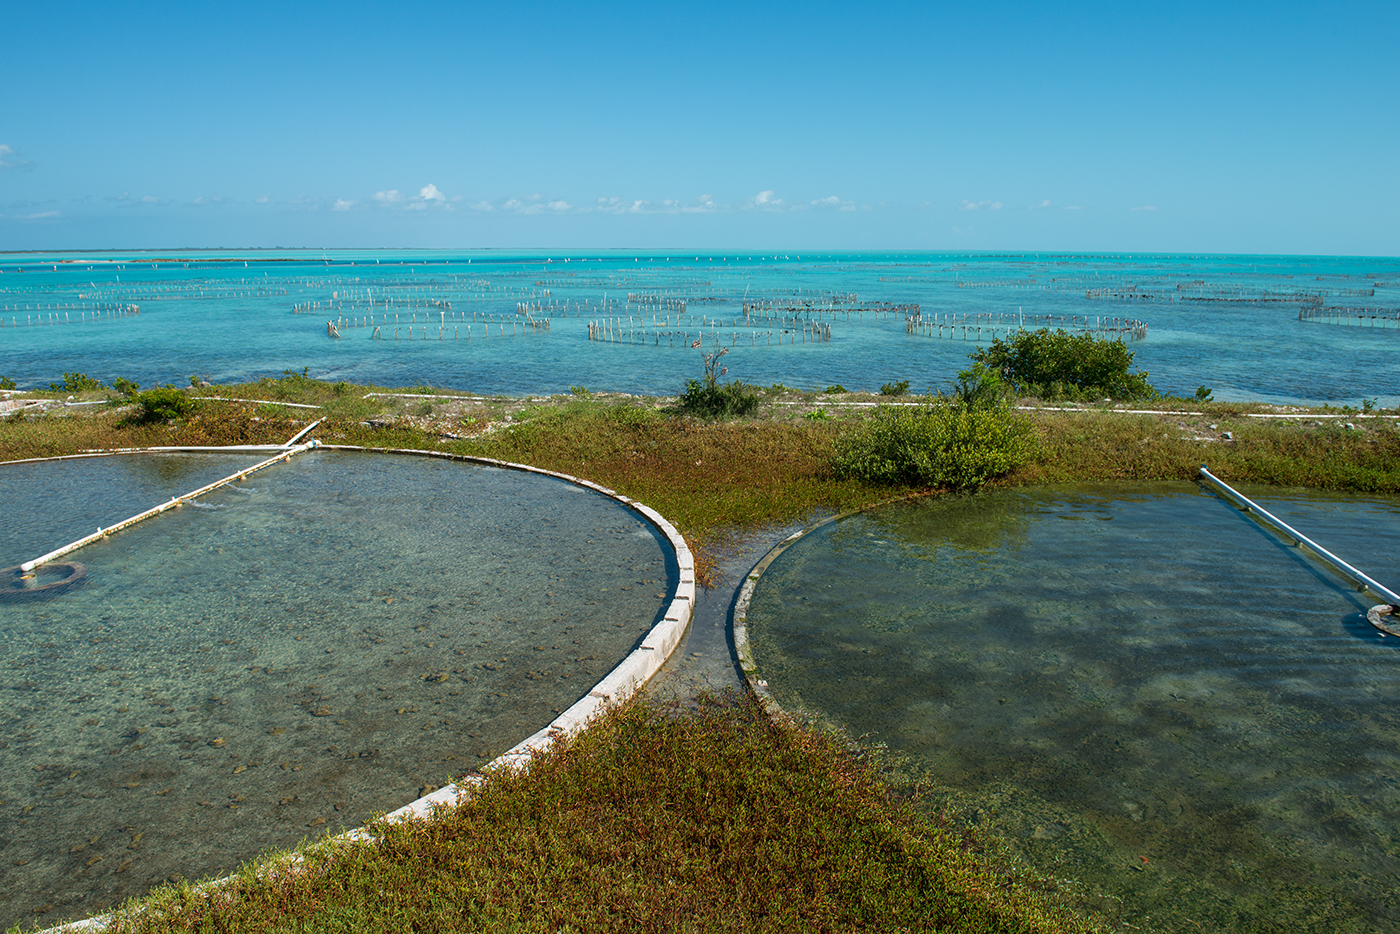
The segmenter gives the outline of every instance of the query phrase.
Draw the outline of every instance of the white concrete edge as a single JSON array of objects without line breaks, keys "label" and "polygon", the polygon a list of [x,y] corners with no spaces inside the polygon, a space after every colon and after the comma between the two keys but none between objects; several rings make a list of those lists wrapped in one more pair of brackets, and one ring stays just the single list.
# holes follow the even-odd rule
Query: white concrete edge
[{"label": "white concrete edge", "polygon": [[776,722],[791,722],[792,718],[771,693],[768,683],[761,675],[748,634],[747,614],[757,585],[766,571],[788,548],[812,532],[848,517],[874,509],[923,498],[935,494],[919,493],[883,501],[828,517],[791,534],[761,558],[749,572],[736,597],[731,619],[731,633],[740,669],[749,688],[770,718]]},{"label": "white concrete edge", "polygon": [[[636,512],[663,534],[675,552],[678,568],[678,585],[663,618],[643,637],[641,644],[612,669],[608,675],[549,724],[477,770],[481,772],[523,768],[535,753],[547,750],[556,740],[577,734],[606,709],[631,697],[660,669],[679,644],[690,623],[695,601],[694,558],[682,535],[656,511],[596,483],[562,473],[496,459],[417,449],[369,448],[355,445],[319,445],[320,449],[413,455],[448,459],[549,476],[599,492]],[[484,779],[470,775],[461,782],[448,785],[384,815],[381,820],[430,819],[437,808],[452,806]],[[106,931],[108,913],[46,929],[39,934],[82,934]],[[364,828],[357,828],[314,843],[318,847],[354,844],[374,839]],[[237,877],[227,876],[201,884],[199,890],[211,890],[232,882]],[[294,854],[275,867],[294,870],[302,860]],[[66,459],[66,457],[37,459],[33,461]],[[140,453],[135,449],[116,453]]]},{"label": "white concrete edge", "polygon": [[469,396],[463,396],[443,394],[386,393],[376,392],[363,394],[362,399],[377,398],[405,398],[438,399],[479,402],[488,402],[493,401],[490,397]]},{"label": "white concrete edge", "polygon": [[202,397],[196,396],[191,398],[198,401],[221,401],[247,403],[277,405],[289,407],[320,410],[324,407],[318,405],[294,403],[274,400],[263,400],[228,397]]},{"label": "white concrete edge", "polygon": [[90,450],[76,454],[5,461],[0,461],[0,468],[10,465],[39,463],[135,454],[160,453],[249,453],[274,452],[285,450],[284,445],[274,444],[261,445],[213,446],[180,446],[112,449],[108,450]]}]

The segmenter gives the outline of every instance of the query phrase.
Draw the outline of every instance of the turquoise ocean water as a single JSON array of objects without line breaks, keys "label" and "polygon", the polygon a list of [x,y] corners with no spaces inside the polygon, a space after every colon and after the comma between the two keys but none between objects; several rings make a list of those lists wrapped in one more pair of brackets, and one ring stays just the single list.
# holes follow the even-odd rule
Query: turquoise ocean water
[{"label": "turquoise ocean water", "polygon": [[[396,386],[426,385],[504,394],[557,393],[574,386],[651,394],[672,394],[700,369],[695,340],[728,346],[730,378],[816,390],[836,383],[856,391],[907,378],[915,391],[945,387],[978,343],[1022,320],[1029,326],[1075,317],[1082,323],[1142,322],[1146,336],[1131,343],[1138,364],[1162,392],[1187,396],[1204,384],[1221,400],[1396,406],[1394,354],[1400,346],[1400,258],[1108,254],[809,254],[342,250],[29,254],[0,254],[0,374],[28,387],[45,387],[67,372],[183,386],[193,374],[217,383],[304,370],[319,378]],[[968,323],[967,338],[949,328],[906,332],[914,305],[926,323]],[[590,322],[601,325],[608,340],[590,340]],[[328,337],[327,320],[339,322],[340,339]]]}]

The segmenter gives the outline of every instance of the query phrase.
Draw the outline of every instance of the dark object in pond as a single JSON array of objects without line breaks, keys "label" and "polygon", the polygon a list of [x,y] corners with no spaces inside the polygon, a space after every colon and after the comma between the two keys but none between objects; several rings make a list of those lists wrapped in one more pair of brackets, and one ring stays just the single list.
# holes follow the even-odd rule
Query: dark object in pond
[{"label": "dark object in pond", "polygon": [[37,596],[49,596],[68,589],[87,575],[87,569],[84,564],[76,562],[56,562],[37,567],[27,573],[19,565],[0,571],[0,600],[26,599]]}]

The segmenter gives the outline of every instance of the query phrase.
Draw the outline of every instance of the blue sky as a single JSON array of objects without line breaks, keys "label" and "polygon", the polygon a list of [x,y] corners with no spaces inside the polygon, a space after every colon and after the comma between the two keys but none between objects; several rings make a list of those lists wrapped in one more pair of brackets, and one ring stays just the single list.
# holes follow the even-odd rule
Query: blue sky
[{"label": "blue sky", "polygon": [[1211,251],[1400,255],[1400,3],[972,3],[446,4],[409,2],[390,4],[8,3],[0,36],[0,249],[312,246]]}]

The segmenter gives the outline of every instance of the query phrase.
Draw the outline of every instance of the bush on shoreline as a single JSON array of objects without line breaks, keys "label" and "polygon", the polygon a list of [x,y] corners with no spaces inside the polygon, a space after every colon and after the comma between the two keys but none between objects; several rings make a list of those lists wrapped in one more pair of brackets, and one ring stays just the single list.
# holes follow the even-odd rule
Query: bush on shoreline
[{"label": "bush on shoreline", "polygon": [[727,374],[727,367],[720,367],[719,361],[729,351],[725,348],[715,353],[703,353],[704,376],[702,380],[690,379],[677,401],[681,411],[694,416],[711,419],[748,416],[758,409],[759,395],[757,390],[738,381],[733,381],[723,384],[718,383],[719,377]]},{"label": "bush on shoreline", "polygon": [[979,363],[960,374],[955,396],[921,407],[880,407],[866,423],[838,437],[834,464],[836,475],[881,484],[897,484],[958,490],[976,489],[1024,464],[1035,451],[1030,422],[1010,409],[1000,377]]},{"label": "bush on shoreline", "polygon": [[133,398],[139,408],[133,419],[139,423],[171,420],[187,416],[196,407],[194,402],[184,391],[171,387],[162,387],[135,394]]},{"label": "bush on shoreline", "polygon": [[970,355],[971,359],[999,373],[1022,395],[1051,400],[1096,400],[1105,397],[1120,401],[1153,400],[1159,395],[1148,381],[1148,372],[1130,372],[1134,356],[1123,341],[1097,338],[1090,334],[1076,334],[1063,330],[1041,329],[1033,332],[1023,331],[1007,339],[995,338],[989,347],[979,349]]}]

